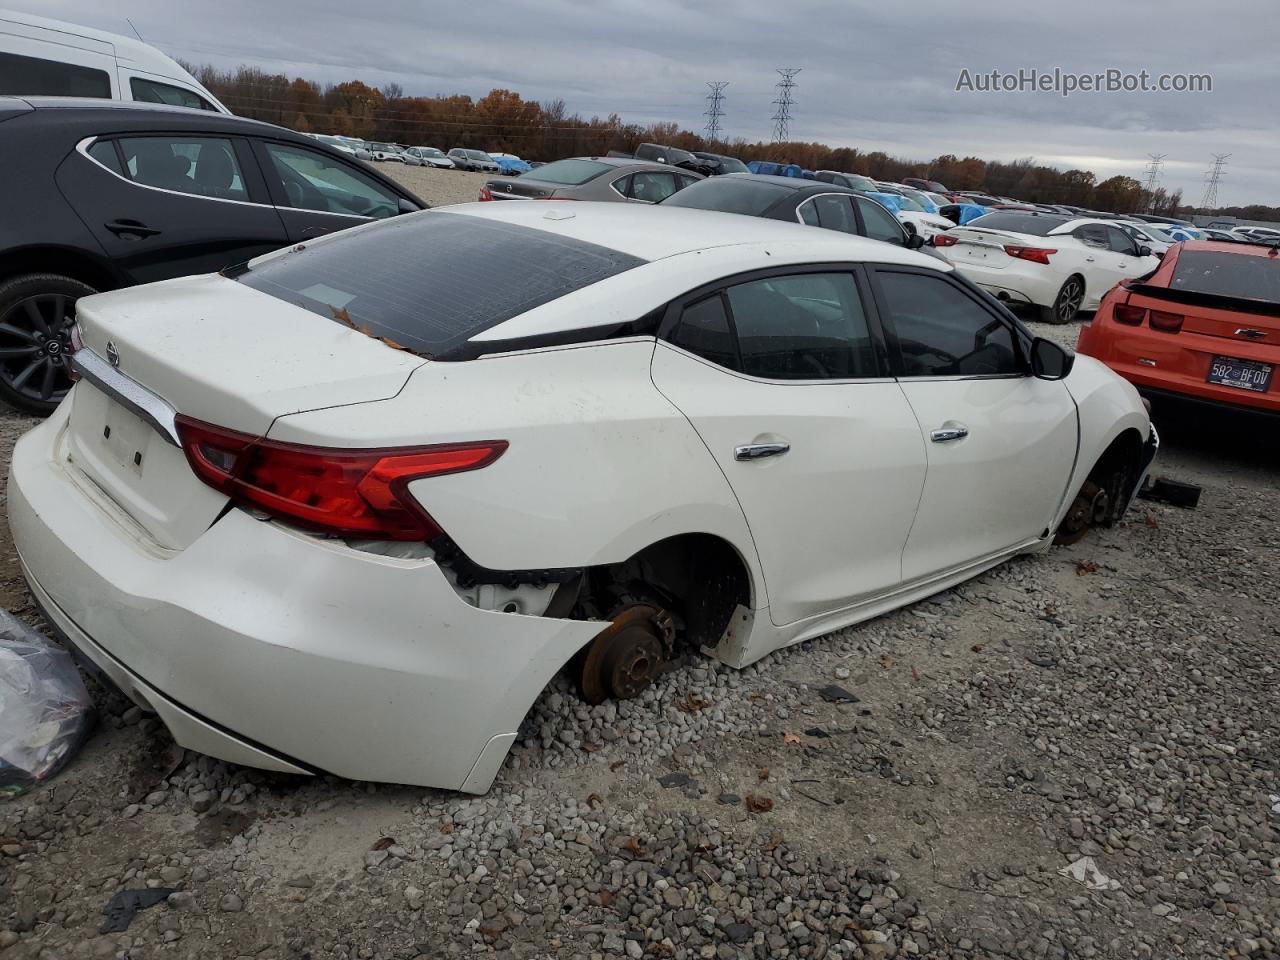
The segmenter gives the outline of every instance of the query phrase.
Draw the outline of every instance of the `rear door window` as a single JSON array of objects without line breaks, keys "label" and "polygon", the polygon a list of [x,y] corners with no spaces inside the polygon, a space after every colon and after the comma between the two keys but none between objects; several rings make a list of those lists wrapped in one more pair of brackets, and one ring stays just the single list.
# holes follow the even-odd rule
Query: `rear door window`
[{"label": "rear door window", "polygon": [[650,203],[658,203],[673,195],[678,190],[674,174],[663,172],[638,172],[632,175],[629,193],[630,198]]},{"label": "rear door window", "polygon": [[423,356],[449,360],[475,334],[563,296],[645,263],[617,250],[517,225],[449,212],[426,212],[392,219],[371,228],[337,234],[318,243],[293,248],[233,270],[229,275],[250,287]]},{"label": "rear door window", "polygon": [[856,218],[848,195],[829,194],[813,198],[812,202],[817,211],[820,226],[851,234],[858,234]]},{"label": "rear door window", "polygon": [[688,306],[683,310],[680,321],[668,338],[673,344],[726,369],[739,370],[739,364],[736,339],[730,326],[722,292]]},{"label": "rear door window", "polygon": [[111,98],[110,78],[106,71],[90,67],[5,52],[0,52],[0,95],[55,96],[101,98]]},{"label": "rear door window", "polygon": [[139,184],[203,197],[247,201],[249,197],[230,139],[209,137],[155,137],[120,138],[119,142],[129,177]]},{"label": "rear door window", "polygon": [[813,273],[774,277],[736,285],[726,290],[732,321],[738,341],[742,372],[757,377],[782,380],[812,380],[865,378],[878,376],[877,359],[855,276],[848,273]]}]

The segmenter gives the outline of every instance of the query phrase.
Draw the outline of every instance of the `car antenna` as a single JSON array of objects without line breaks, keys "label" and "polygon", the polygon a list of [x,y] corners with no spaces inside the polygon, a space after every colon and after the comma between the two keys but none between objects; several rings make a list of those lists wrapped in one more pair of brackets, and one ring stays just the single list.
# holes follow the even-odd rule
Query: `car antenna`
[{"label": "car antenna", "polygon": [[137,29],[130,18],[126,17],[126,21],[129,25],[137,37],[141,42],[145,42],[141,36],[140,32]]}]

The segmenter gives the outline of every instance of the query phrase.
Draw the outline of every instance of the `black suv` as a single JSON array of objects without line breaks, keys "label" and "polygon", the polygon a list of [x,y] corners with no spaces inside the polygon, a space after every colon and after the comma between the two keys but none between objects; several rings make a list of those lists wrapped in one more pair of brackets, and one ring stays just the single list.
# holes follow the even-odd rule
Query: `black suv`
[{"label": "black suv", "polygon": [[69,389],[65,358],[70,345],[76,299],[98,291],[217,270],[286,245],[376,219],[427,208],[423,201],[371,167],[309,137],[264,123],[206,111],[102,100],[0,97],[0,152],[5,172],[0,181],[0,374],[0,399],[32,413],[50,413]]}]

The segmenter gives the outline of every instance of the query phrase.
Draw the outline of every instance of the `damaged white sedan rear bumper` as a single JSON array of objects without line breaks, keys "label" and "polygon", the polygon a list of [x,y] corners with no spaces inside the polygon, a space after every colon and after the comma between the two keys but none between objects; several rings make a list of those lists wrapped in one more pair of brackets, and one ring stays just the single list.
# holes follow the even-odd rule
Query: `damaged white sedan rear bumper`
[{"label": "damaged white sedan rear bumper", "polygon": [[17,443],[9,480],[9,522],[26,577],[52,623],[118,687],[157,713],[180,744],[229,761],[269,769],[484,792],[500,767],[528,708],[555,672],[601,628],[598,624],[478,610],[461,599],[433,560],[375,556],[230,509],[188,548],[171,552],[159,546],[66,458],[63,439],[69,403]]}]

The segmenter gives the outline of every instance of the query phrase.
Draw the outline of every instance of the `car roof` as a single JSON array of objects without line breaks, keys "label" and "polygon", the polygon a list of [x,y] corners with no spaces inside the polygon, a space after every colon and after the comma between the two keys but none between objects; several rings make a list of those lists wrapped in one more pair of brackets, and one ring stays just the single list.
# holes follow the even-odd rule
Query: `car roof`
[{"label": "car roof", "polygon": [[216,111],[137,101],[99,98],[24,96],[0,96],[0,110],[23,106],[38,113],[57,113],[97,118],[109,117],[113,120],[133,116],[153,121],[162,116],[180,122],[184,120],[199,121],[232,126],[250,125],[275,134],[288,134],[292,137],[306,137],[286,128],[249,118],[220,113]]},{"label": "car roof", "polygon": [[938,259],[876,240],[786,221],[696,209],[608,202],[549,201],[544,203],[469,203],[437,208],[437,212],[483,217],[533,228],[608,248],[648,261],[727,246],[755,245],[763,249],[772,244],[803,244],[814,251],[815,262],[822,259],[907,263],[944,267]]},{"label": "car roof", "polygon": [[[115,57],[145,71],[174,76],[188,76],[187,72],[175,61],[150,44],[126,35],[97,29],[70,22],[0,8],[0,23],[7,22],[33,27],[66,35],[68,46],[85,49],[74,42],[77,37],[112,46]],[[175,75],[175,66],[182,72]]]}]

